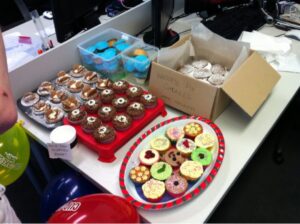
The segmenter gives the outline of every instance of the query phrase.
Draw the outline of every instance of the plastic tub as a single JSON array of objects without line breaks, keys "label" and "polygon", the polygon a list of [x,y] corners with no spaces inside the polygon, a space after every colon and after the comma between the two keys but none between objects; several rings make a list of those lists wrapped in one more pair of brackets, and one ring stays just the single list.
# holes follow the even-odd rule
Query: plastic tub
[{"label": "plastic tub", "polygon": [[125,50],[132,48],[136,43],[141,42],[141,40],[128,34],[122,32],[111,28],[109,28],[95,36],[79,44],[78,47],[82,63],[87,69],[99,72],[103,77],[109,78],[114,81],[124,78],[125,74],[123,69],[121,57],[121,53]]},{"label": "plastic tub", "polygon": [[156,60],[158,53],[158,48],[154,46],[143,43],[136,43],[132,48],[125,50],[122,54],[122,58],[124,70],[126,75],[126,79],[130,81],[132,83],[143,84],[148,78],[150,67],[152,61]]}]

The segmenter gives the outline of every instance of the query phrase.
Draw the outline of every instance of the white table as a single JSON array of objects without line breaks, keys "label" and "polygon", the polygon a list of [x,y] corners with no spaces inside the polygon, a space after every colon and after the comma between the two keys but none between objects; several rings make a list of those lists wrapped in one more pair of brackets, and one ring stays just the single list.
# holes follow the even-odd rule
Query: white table
[{"label": "white table", "polygon": [[[220,170],[216,177],[210,185],[204,192],[191,201],[179,207],[168,210],[158,211],[146,211],[139,209],[140,214],[149,221],[154,223],[163,222],[183,222],[200,223],[205,222],[250,160],[258,148],[270,131],[298,89],[300,84],[300,75],[283,73],[281,78],[275,87],[267,100],[252,119],[247,116],[238,106],[232,103],[215,122],[221,129],[224,135],[226,144],[226,151],[224,160]],[[98,156],[97,154],[80,143],[74,148],[72,161],[68,162],[73,168],[80,172],[98,186],[113,194],[122,196],[119,184],[119,171],[121,163],[127,151],[137,138],[133,138],[116,153],[117,160],[112,163],[102,163],[97,160]],[[35,87],[43,80],[48,79],[56,70],[52,67],[55,65],[61,68],[63,66],[67,67],[78,60],[78,56],[66,57],[64,64],[55,60],[56,54],[66,54],[70,55],[75,52],[74,48],[78,42],[90,35],[98,32],[98,27],[87,34],[81,36],[67,43],[60,47],[55,52],[52,50],[42,57],[35,61],[15,71],[11,75],[11,79],[16,97],[20,97],[22,93]],[[25,120],[24,126],[30,135],[44,146],[49,142],[49,132],[32,122],[19,111],[19,119]],[[168,108],[168,114],[166,118],[158,117],[142,130],[139,135],[161,121],[182,114],[179,112]],[[120,16],[119,21],[114,20],[109,24],[104,24],[103,29],[107,26],[122,27],[123,22],[132,18],[130,12]],[[150,4],[146,2],[139,7],[139,13],[145,17],[149,16],[149,10]],[[128,27],[128,32],[135,32],[140,27],[144,27],[148,23],[139,19],[138,25]],[[42,64],[45,71],[39,76],[39,68]],[[24,73],[27,73],[26,78],[22,78]],[[300,46],[296,44],[297,49]]]}]

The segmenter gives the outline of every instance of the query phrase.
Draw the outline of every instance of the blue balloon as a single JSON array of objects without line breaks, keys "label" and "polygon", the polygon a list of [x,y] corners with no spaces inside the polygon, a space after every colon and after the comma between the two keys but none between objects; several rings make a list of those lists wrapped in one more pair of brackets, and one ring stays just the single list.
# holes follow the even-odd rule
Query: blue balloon
[{"label": "blue balloon", "polygon": [[101,192],[93,185],[79,174],[72,170],[68,170],[57,176],[52,179],[51,181],[46,187],[41,198],[41,221],[46,222],[51,215],[59,208],[67,202],[75,198],[86,195]]}]

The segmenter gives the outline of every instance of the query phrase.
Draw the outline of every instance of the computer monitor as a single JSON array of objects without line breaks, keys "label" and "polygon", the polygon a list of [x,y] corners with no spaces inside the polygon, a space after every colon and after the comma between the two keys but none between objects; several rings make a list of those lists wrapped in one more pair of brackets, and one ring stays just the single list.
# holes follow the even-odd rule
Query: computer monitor
[{"label": "computer monitor", "polygon": [[152,0],[152,30],[146,33],[145,34],[143,38],[145,42],[156,46],[160,48],[161,47],[167,47],[172,45],[179,40],[179,35],[174,31],[168,28],[169,27],[169,23],[172,17],[174,8],[174,0]]},{"label": "computer monitor", "polygon": [[67,40],[83,30],[88,29],[100,24],[99,17],[101,14],[105,14],[105,7],[108,1],[109,0],[51,0],[51,4],[52,8],[54,24],[56,32],[57,40],[59,42],[63,42]]},{"label": "computer monitor", "polygon": [[205,17],[205,15],[210,16],[208,15],[216,13],[223,7],[228,7],[241,4],[248,3],[251,1],[249,0],[185,0],[185,2],[184,9],[186,14],[188,14],[196,12],[204,12],[201,15]]}]

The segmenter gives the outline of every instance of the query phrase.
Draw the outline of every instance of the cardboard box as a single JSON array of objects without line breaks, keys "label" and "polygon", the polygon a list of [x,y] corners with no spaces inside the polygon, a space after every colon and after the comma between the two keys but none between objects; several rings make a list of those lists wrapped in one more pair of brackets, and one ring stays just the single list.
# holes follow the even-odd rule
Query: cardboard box
[{"label": "cardboard box", "polygon": [[[212,56],[213,60],[221,61],[231,64],[233,69],[231,75],[227,78],[222,86],[214,86],[185,75],[175,70],[179,65],[173,65],[167,66],[154,62],[152,64],[149,87],[151,92],[164,100],[166,104],[188,114],[195,115],[199,115],[214,120],[221,114],[232,100],[238,104],[248,115],[252,117],[267,98],[274,86],[281,77],[257,52],[250,52],[247,56],[244,61],[237,63],[238,60],[230,62],[224,55],[217,55],[212,51],[206,57]],[[180,41],[174,48],[180,47],[187,43],[192,37],[188,37]],[[232,45],[227,50],[233,49],[234,41],[229,41],[228,45]],[[178,63],[182,64],[185,60],[178,58]],[[228,41],[222,37],[221,41]],[[195,49],[195,56],[197,56],[197,49]],[[201,55],[204,51],[199,51]],[[216,39],[221,38],[217,36]]]}]

